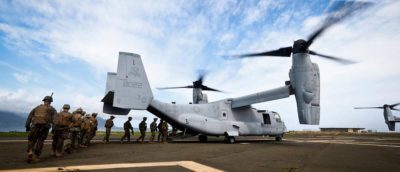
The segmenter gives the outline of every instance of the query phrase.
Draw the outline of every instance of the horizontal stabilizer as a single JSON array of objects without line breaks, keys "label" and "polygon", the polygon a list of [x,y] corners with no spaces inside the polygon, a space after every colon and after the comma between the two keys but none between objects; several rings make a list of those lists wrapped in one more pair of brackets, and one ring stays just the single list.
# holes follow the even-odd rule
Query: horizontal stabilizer
[{"label": "horizontal stabilizer", "polygon": [[113,91],[109,91],[104,97],[101,101],[105,103],[107,103],[112,104],[113,103],[114,93]]},{"label": "horizontal stabilizer", "polygon": [[130,111],[130,109],[126,109],[114,107],[111,105],[113,104],[105,103],[103,105],[103,113],[111,114],[116,115],[127,115]]}]

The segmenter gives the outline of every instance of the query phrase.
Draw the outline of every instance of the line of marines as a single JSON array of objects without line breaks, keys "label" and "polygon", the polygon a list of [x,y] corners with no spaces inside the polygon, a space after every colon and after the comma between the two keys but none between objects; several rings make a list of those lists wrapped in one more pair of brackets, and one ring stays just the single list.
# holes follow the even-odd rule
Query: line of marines
[{"label": "line of marines", "polygon": [[[84,148],[90,145],[92,140],[95,136],[98,128],[97,113],[87,114],[81,107],[71,113],[69,112],[70,108],[70,104],[63,105],[62,111],[58,113],[51,104],[53,100],[52,96],[45,96],[42,104],[34,108],[29,114],[25,126],[26,130],[28,132],[28,145],[27,152],[28,156],[27,161],[29,163],[33,161],[39,161],[43,146],[51,128],[53,142],[52,143],[52,155],[56,157],[62,156],[63,152],[70,153],[74,152],[77,148]],[[154,142],[156,132],[159,131],[158,141],[162,140],[165,144],[167,141],[168,123],[162,120],[157,126],[157,118],[154,118],[154,120],[150,125],[151,136],[150,143]],[[132,117],[129,117],[127,121],[124,124],[124,135],[120,140],[122,144],[125,137],[130,143],[130,134],[133,133],[133,128],[131,124]],[[102,141],[109,144],[109,138],[111,133],[111,129],[114,125],[113,120],[116,117],[112,116],[105,121],[106,134]],[[136,141],[143,144],[147,128],[146,118],[145,116],[139,125],[140,135]]]}]

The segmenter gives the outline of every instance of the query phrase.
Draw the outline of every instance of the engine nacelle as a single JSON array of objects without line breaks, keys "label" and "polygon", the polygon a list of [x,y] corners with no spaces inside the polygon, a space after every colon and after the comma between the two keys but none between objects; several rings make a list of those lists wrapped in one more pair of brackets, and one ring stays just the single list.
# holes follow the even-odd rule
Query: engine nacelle
[{"label": "engine nacelle", "polygon": [[320,78],[319,69],[317,64],[311,62],[308,54],[304,53],[297,53],[293,55],[293,64],[291,69],[289,73],[290,81],[292,87],[294,91],[295,96],[297,105],[298,115],[300,124],[319,125],[320,117]]}]

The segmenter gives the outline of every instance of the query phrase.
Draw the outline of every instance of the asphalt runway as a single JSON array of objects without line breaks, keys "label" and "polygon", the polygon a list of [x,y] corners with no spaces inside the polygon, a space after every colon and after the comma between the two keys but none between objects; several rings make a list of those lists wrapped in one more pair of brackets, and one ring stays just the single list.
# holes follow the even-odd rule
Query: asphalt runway
[{"label": "asphalt runway", "polygon": [[236,144],[225,144],[221,138],[213,139],[206,143],[199,143],[193,139],[178,140],[167,144],[156,143],[152,144],[147,143],[141,144],[136,143],[120,144],[117,140],[107,145],[97,141],[91,146],[87,148],[83,148],[72,154],[68,154],[63,157],[55,158],[50,156],[50,141],[46,142],[41,161],[29,164],[25,162],[26,154],[26,141],[22,138],[0,138],[0,171],[10,170],[15,171],[102,171],[106,172],[111,171],[271,171],[284,172],[317,171],[400,171],[400,137],[365,137],[343,136],[321,136],[317,137],[290,137],[281,142],[275,142],[273,138],[261,137],[239,137]]}]

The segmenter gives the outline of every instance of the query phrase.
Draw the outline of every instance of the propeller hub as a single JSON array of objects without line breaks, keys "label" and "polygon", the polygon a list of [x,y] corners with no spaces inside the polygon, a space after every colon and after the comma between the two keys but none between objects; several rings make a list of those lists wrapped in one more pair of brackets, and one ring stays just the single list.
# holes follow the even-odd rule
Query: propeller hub
[{"label": "propeller hub", "polygon": [[193,87],[196,88],[201,88],[202,84],[202,82],[198,81],[194,81],[193,83]]},{"label": "propeller hub", "polygon": [[298,39],[300,40],[296,40],[293,45],[293,51],[292,49],[293,54],[300,53],[307,53],[309,52],[308,48],[309,46],[307,42],[308,41],[306,41],[302,39]]}]

